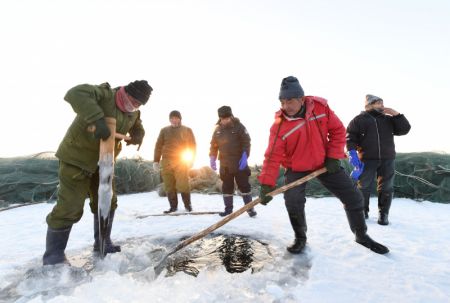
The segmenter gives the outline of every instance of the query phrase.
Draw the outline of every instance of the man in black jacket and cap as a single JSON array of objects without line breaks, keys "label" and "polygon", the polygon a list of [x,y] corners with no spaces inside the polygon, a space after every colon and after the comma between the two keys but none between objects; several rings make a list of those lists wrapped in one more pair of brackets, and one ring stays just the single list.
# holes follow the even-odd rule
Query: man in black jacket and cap
[{"label": "man in black jacket and cap", "polygon": [[405,135],[409,132],[411,127],[408,121],[404,115],[391,108],[384,107],[383,99],[373,95],[367,94],[365,104],[365,111],[362,112],[351,121],[347,128],[347,147],[350,162],[355,168],[351,175],[353,179],[358,180],[358,186],[364,196],[365,212],[366,219],[368,218],[369,208],[369,201],[371,189],[374,183],[374,177],[377,176],[378,207],[379,211],[378,224],[383,225],[389,225],[388,216],[393,195],[393,185],[395,169],[394,163],[396,154],[394,140],[394,135],[400,136]]},{"label": "man in black jacket and cap", "polygon": [[[250,154],[250,137],[245,127],[238,118],[234,117],[230,106],[223,106],[218,109],[219,119],[214,130],[210,144],[210,165],[213,170],[217,170],[216,163],[217,157],[220,162],[220,177],[223,182],[222,186],[222,190],[225,207],[225,211],[220,213],[220,216],[226,216],[233,212],[233,195],[235,190],[234,186],[235,180],[244,202],[246,204],[252,201],[251,190],[249,179],[251,172],[248,166],[247,160]],[[248,212],[249,216],[254,218],[257,214],[252,207]]]}]

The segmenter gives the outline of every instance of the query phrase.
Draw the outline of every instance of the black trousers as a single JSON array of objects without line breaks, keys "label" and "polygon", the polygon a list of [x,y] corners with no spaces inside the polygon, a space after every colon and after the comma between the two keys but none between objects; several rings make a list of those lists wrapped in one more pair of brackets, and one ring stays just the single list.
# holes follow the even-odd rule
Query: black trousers
[{"label": "black trousers", "polygon": [[[325,188],[326,188],[342,202],[345,209],[349,211],[356,210],[363,210],[363,196],[354,183],[342,168],[341,170],[335,173],[329,173],[327,172],[318,176],[317,178]],[[296,215],[303,213],[306,201],[305,193],[307,182],[288,190],[284,193],[285,205],[289,214]],[[307,175],[312,172],[295,172],[289,169],[285,173],[285,185],[299,179]]]},{"label": "black trousers", "polygon": [[375,175],[377,182],[377,192],[389,193],[393,193],[393,185],[395,169],[395,162],[393,158],[388,160],[364,160],[364,169],[358,181],[358,186],[361,191],[370,195],[372,189],[375,181]]},{"label": "black trousers", "polygon": [[231,195],[235,192],[234,183],[235,180],[239,190],[242,194],[251,193],[251,187],[249,181],[249,177],[251,173],[248,167],[242,171],[238,170],[232,170],[226,167],[220,166],[220,177],[223,182],[222,187],[222,193]]}]

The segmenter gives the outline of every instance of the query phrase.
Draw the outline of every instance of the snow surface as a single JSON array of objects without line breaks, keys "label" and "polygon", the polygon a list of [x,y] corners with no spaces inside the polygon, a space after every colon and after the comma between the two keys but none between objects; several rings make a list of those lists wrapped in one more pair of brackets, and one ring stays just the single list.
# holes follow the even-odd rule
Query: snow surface
[{"label": "snow surface", "polygon": [[[0,297],[7,301],[28,302],[320,302],[450,302],[450,234],[447,229],[450,216],[450,205],[427,202],[417,202],[407,199],[395,199],[391,210],[389,227],[376,224],[376,212],[372,211],[367,222],[370,236],[389,247],[391,251],[388,255],[378,255],[354,242],[341,203],[335,198],[308,199],[306,207],[308,226],[308,243],[306,253],[296,256],[291,255],[284,249],[294,239],[282,197],[278,196],[267,206],[257,206],[257,218],[250,218],[245,213],[219,229],[216,233],[244,235],[268,244],[271,254],[260,271],[230,274],[224,267],[205,268],[195,277],[179,272],[169,278],[163,274],[156,277],[152,268],[159,262],[151,252],[160,251],[159,258],[178,243],[182,237],[190,236],[219,221],[220,217],[216,215],[135,218],[140,215],[160,213],[168,207],[168,202],[155,192],[120,196],[112,234],[113,240],[122,246],[122,252],[107,256],[104,261],[99,261],[89,274],[82,270],[79,277],[71,278],[69,266],[53,267],[54,276],[30,277],[29,270],[42,271],[41,258],[44,251],[46,228],[45,217],[52,208],[53,204],[40,204],[0,212]],[[86,202],[85,214],[80,222],[73,226],[66,253],[70,261],[83,254],[90,254],[93,241],[92,216]],[[221,195],[192,194],[194,211],[217,211],[223,208]],[[5,294],[12,287],[17,296],[10,300]],[[235,200],[235,208],[244,205],[238,196]],[[371,209],[376,210],[376,199],[371,199]]]}]

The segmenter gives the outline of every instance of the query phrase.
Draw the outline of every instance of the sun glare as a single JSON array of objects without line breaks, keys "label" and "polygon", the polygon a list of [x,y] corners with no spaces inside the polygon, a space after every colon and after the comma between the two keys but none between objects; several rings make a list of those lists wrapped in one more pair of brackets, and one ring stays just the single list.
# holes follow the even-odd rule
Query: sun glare
[{"label": "sun glare", "polygon": [[190,164],[192,163],[194,159],[194,155],[192,151],[188,149],[184,151],[182,155],[182,159],[185,163]]}]

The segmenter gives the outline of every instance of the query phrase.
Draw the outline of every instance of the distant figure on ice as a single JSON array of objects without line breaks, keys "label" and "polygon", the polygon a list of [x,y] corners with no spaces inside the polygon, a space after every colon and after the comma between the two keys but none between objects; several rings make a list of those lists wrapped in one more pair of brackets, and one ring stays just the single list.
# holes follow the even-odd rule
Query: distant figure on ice
[{"label": "distant figure on ice", "polygon": [[[251,191],[251,187],[249,183],[250,169],[247,164],[247,160],[250,154],[250,137],[245,127],[238,118],[233,116],[231,107],[227,106],[223,106],[218,109],[219,119],[214,130],[210,144],[210,166],[213,170],[217,170],[216,161],[218,157],[220,164],[220,177],[223,182],[222,187],[223,198],[225,206],[224,212],[219,213],[221,217],[232,213],[233,209],[233,195],[235,190],[234,185],[235,180],[244,202],[246,204],[252,201]],[[254,218],[257,214],[252,207],[248,212],[249,216]]]},{"label": "distant figure on ice", "polygon": [[181,195],[186,211],[191,212],[192,210],[190,190],[189,179],[189,169],[192,167],[196,151],[196,144],[194,135],[191,128],[181,125],[182,118],[180,111],[174,110],[169,115],[170,125],[161,129],[159,136],[155,145],[153,167],[155,171],[161,170],[161,174],[163,181],[165,191],[167,195],[170,207],[165,213],[177,212],[178,202],[177,192],[181,193]]},{"label": "distant figure on ice", "polygon": [[[85,84],[76,86],[69,90],[64,98],[70,104],[77,115],[68,130],[56,153],[59,160],[59,185],[57,203],[46,219],[48,226],[46,241],[46,250],[43,257],[43,265],[50,265],[67,262],[64,252],[67,244],[72,225],[82,218],[85,199],[89,193],[91,211],[94,215],[94,252],[99,250],[98,194],[99,180],[99,146],[100,140],[106,140],[112,135],[105,121],[105,117],[111,117],[116,119],[116,132],[124,134],[128,133],[131,137],[127,144],[141,145],[145,133],[140,116],[139,107],[147,103],[152,91],[151,86],[144,80],[139,80],[117,88],[111,88],[109,84],[93,85]],[[117,205],[117,198],[113,181],[113,194],[107,230],[105,252],[110,253],[120,252],[120,246],[114,245],[110,238],[114,215]],[[122,145],[120,140],[115,140],[114,156],[120,153]],[[90,126],[95,126],[95,132],[87,131]]]},{"label": "distant figure on ice", "polygon": [[[285,180],[287,184],[299,179],[316,170],[325,166],[327,168],[327,172],[317,177],[321,183],[343,203],[351,230],[355,235],[355,241],[377,253],[384,254],[388,252],[388,248],[372,240],[366,233],[367,229],[363,211],[363,199],[362,195],[350,178],[340,166],[340,159],[345,158],[345,128],[340,120],[330,108],[324,98],[310,96],[306,96],[297,78],[290,76],[282,80],[279,96],[282,108],[275,114],[275,121],[271,127],[269,141],[259,180],[261,184],[260,193],[261,203],[266,205],[273,197],[266,195],[274,189],[281,164],[285,169]],[[306,238],[307,227],[305,215],[305,193],[306,183],[287,190],[284,194],[285,204],[291,224],[295,234],[295,242],[286,249],[291,253],[296,254],[303,252],[306,243]]]},{"label": "distant figure on ice", "polygon": [[378,219],[378,224],[383,225],[389,225],[388,216],[393,195],[393,186],[395,167],[395,153],[394,135],[400,136],[408,133],[411,127],[405,116],[393,109],[385,107],[381,98],[373,95],[366,95],[365,109],[350,122],[347,128],[347,147],[350,162],[355,168],[351,175],[353,179],[358,180],[358,187],[364,195],[365,218],[368,218],[370,193],[374,183],[375,175],[377,179],[378,205],[379,214]]}]

